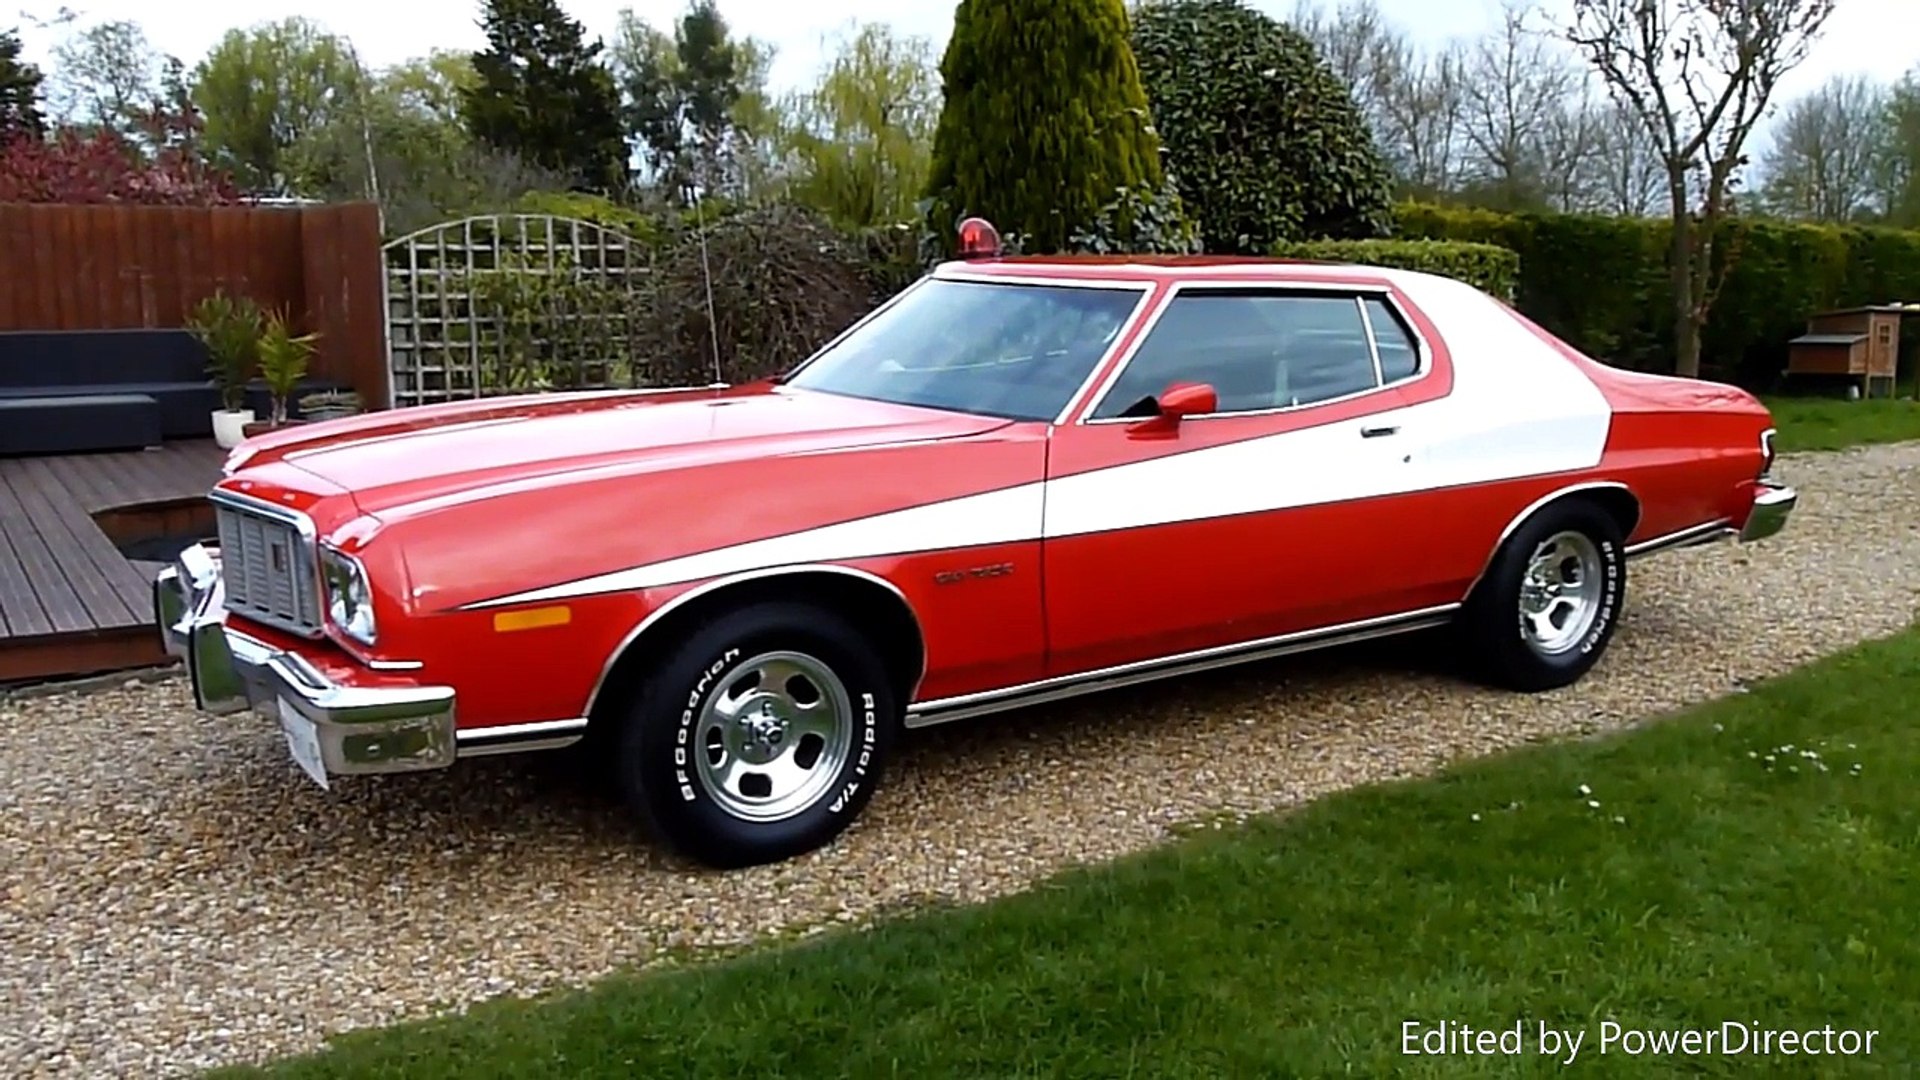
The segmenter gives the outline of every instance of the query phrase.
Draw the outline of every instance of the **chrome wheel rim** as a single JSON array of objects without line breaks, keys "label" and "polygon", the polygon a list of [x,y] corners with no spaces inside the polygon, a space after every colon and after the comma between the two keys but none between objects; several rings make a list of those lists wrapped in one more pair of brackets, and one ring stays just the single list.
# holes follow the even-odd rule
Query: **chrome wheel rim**
[{"label": "chrome wheel rim", "polygon": [[739,819],[760,822],[779,821],[805,811],[831,790],[849,756],[853,743],[854,716],[850,695],[841,681],[824,662],[800,652],[782,651],[756,655],[728,674],[705,700],[693,733],[693,755],[700,784],[717,805]]},{"label": "chrome wheel rim", "polygon": [[1590,632],[1599,615],[1605,581],[1601,555],[1595,542],[1583,533],[1568,531],[1553,535],[1538,545],[1528,561],[1519,596],[1519,628],[1524,641],[1539,654],[1552,655],[1569,651]]}]

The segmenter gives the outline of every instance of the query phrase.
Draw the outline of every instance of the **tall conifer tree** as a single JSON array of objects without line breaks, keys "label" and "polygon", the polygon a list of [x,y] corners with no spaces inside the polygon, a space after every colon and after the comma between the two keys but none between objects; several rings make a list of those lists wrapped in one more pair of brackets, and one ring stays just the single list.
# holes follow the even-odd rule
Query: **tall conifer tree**
[{"label": "tall conifer tree", "polygon": [[1089,227],[1123,191],[1156,191],[1163,183],[1158,146],[1129,38],[1128,16],[1122,0],[961,0],[942,66],[945,100],[936,131],[928,190],[932,228],[950,246],[956,221],[962,215],[984,215],[1004,234],[1019,234],[1028,252],[1060,252],[1077,230]]}]

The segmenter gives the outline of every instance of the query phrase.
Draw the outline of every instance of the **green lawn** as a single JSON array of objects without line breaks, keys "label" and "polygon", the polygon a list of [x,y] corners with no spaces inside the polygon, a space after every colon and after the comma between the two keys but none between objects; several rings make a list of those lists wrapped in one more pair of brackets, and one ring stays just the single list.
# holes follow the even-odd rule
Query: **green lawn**
[{"label": "green lawn", "polygon": [[[483,1005],[466,1017],[348,1036],[331,1052],[276,1068],[284,1076],[525,1077],[941,1076],[1514,1075],[1561,1072],[1536,1051],[1540,1023],[1584,1033],[1576,1063],[1586,1075],[1745,1075],[1763,1063],[1790,1075],[1917,1074],[1920,1055],[1920,629],[1622,736],[1540,747],[1464,764],[1435,779],[1343,792],[1281,819],[1209,831],[1117,865],[1065,875],[1030,893],[978,909],[948,910],[670,973],[610,980],[589,991],[542,1002]],[[1610,1018],[1623,1028],[1702,1029],[1737,1020],[1772,1028],[1876,1031],[1870,1056],[1634,1055],[1598,1043]],[[1522,1056],[1403,1056],[1404,1022],[1524,1030]]]},{"label": "green lawn", "polygon": [[1920,401],[1879,399],[1857,401],[1812,397],[1767,397],[1765,403],[1774,415],[1778,432],[1777,449],[1781,452],[1841,449],[1850,446],[1920,439]]}]

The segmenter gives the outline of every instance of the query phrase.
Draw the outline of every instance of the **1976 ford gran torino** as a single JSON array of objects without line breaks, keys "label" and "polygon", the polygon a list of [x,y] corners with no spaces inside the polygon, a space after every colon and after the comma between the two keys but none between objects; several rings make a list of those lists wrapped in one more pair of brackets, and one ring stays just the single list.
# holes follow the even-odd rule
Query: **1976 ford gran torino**
[{"label": "1976 ford gran torino", "polygon": [[636,812],[671,846],[715,866],[772,862],[827,844],[864,808],[901,730],[1234,663],[1446,624],[1480,677],[1521,692],[1571,684],[1599,661],[1620,618],[1630,557],[1717,538],[1761,539],[1783,528],[1797,495],[1771,479],[1771,417],[1757,399],[1731,386],[1622,372],[1589,359],[1485,293],[1449,279],[1367,267],[1210,258],[1003,257],[990,224],[964,223],[961,255],[894,297],[784,377],[730,388],[550,394],[401,409],[271,432],[240,445],[214,491],[219,543],[191,547],[155,581],[156,620],[207,711],[256,710],[277,720],[294,759],[311,777],[443,768],[463,756],[597,742]]}]

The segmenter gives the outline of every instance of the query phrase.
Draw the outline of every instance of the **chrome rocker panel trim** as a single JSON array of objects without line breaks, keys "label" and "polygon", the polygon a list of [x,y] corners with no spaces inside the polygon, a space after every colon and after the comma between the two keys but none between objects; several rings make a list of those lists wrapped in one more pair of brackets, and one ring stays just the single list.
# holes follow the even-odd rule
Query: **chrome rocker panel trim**
[{"label": "chrome rocker panel trim", "polygon": [[334,683],[297,653],[281,650],[227,625],[218,550],[194,544],[157,575],[153,585],[154,616],[165,650],[183,660],[200,710],[224,715],[250,709],[277,721],[282,703],[314,723],[326,773],[343,775],[418,771],[451,766],[457,755],[455,692],[447,686],[363,687]]},{"label": "chrome rocker panel trim", "polygon": [[584,737],[588,723],[586,718],[567,719],[464,729],[457,732],[458,753],[464,757],[564,748],[579,742]]},{"label": "chrome rocker panel trim", "polygon": [[1750,544],[1772,537],[1783,531],[1797,505],[1797,491],[1792,487],[1770,480],[1757,481],[1753,501],[1743,526],[1735,528],[1729,518],[1722,518],[1629,545],[1625,554],[1630,558],[1729,540]]},{"label": "chrome rocker panel trim", "polygon": [[1625,546],[1625,555],[1632,559],[1690,547],[1705,545],[1734,538],[1739,531],[1731,527],[1728,519],[1721,518]]},{"label": "chrome rocker panel trim", "polygon": [[1076,697],[1085,694],[1233,666],[1445,625],[1462,605],[1454,603],[1394,615],[1282,635],[968,695],[918,702],[908,710],[905,725],[910,728],[924,727]]}]

